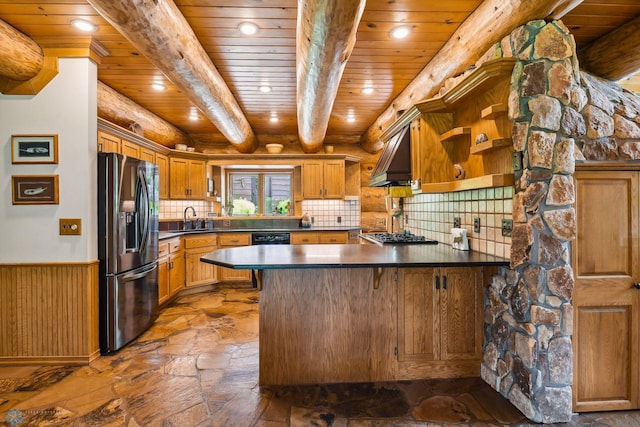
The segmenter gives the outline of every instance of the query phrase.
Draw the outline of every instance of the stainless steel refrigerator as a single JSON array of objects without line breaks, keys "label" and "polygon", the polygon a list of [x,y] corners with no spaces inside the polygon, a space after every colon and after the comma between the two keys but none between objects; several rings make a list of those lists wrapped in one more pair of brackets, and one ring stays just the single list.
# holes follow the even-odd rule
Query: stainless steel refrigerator
[{"label": "stainless steel refrigerator", "polygon": [[100,348],[102,355],[115,352],[133,340],[152,325],[158,315],[158,172],[156,164],[114,153],[98,153],[98,207],[99,301]]}]

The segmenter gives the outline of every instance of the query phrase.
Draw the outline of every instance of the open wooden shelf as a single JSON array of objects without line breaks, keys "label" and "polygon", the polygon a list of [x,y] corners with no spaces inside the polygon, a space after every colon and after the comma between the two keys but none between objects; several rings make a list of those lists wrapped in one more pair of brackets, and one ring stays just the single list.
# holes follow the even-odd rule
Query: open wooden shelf
[{"label": "open wooden shelf", "polygon": [[495,150],[499,148],[510,146],[512,142],[512,138],[496,138],[498,139],[493,139],[480,143],[481,144],[472,145],[470,149],[470,154],[475,155]]},{"label": "open wooden shelf", "polygon": [[494,104],[486,108],[481,111],[481,118],[489,120],[494,119],[500,115],[505,114],[508,110],[508,105],[503,103]]},{"label": "open wooden shelf", "polygon": [[422,184],[421,189],[421,193],[434,193],[451,192],[475,189],[498,187],[511,186],[514,184],[514,174],[494,174],[492,175],[488,175],[456,181]]},{"label": "open wooden shelf", "polygon": [[440,135],[440,141],[442,142],[449,141],[453,140],[462,136],[469,135],[471,134],[471,128],[469,127],[456,127],[445,133]]}]

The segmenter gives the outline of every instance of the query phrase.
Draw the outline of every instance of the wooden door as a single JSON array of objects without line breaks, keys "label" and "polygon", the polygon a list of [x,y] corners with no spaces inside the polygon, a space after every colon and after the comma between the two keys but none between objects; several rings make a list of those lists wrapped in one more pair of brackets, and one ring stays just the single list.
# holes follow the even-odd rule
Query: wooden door
[{"label": "wooden door", "polygon": [[323,181],[322,177],[323,173],[323,167],[322,162],[318,160],[319,161],[305,161],[303,165],[303,199],[321,199],[323,196]]},{"label": "wooden door", "polygon": [[441,329],[439,315],[439,297],[435,281],[436,269],[430,268],[399,268],[397,272],[398,304],[398,335],[397,352],[399,361],[432,361],[439,359],[440,349],[439,338]]},{"label": "wooden door", "polygon": [[323,169],[323,185],[324,189],[323,194],[323,198],[328,199],[343,199],[345,194],[345,166],[343,160],[329,160],[324,162]]},{"label": "wooden door", "polygon": [[169,199],[169,162],[168,157],[159,153],[156,153],[155,158],[155,162],[158,166],[159,185],[159,199]]},{"label": "wooden door", "polygon": [[144,147],[140,146],[142,147],[139,147],[139,158],[142,160],[147,161],[153,163],[155,163],[155,152],[152,150],[148,148]]},{"label": "wooden door", "polygon": [[179,251],[171,254],[169,259],[170,263],[170,279],[169,286],[170,296],[173,296],[185,287],[185,260],[183,251]]},{"label": "wooden door", "polygon": [[120,153],[120,149],[121,139],[109,134],[102,131],[98,131],[98,151],[103,152],[111,152]]},{"label": "wooden door", "polygon": [[204,161],[196,160],[191,160],[189,166],[189,197],[193,199],[205,199],[206,195],[206,166]]},{"label": "wooden door", "polygon": [[638,365],[638,330],[640,318],[638,314],[640,290],[634,289],[634,283],[640,282],[638,258],[638,172],[612,171],[591,172],[584,171],[575,173],[576,197],[577,236],[572,246],[572,263],[575,277],[573,350],[574,356],[573,408],[576,412],[633,409],[639,409],[638,395],[639,381]]},{"label": "wooden door", "polygon": [[189,162],[187,159],[177,158],[171,158],[170,161],[170,187],[169,185],[170,198],[184,199],[188,198],[188,180]]},{"label": "wooden door", "polygon": [[138,144],[135,143],[130,141],[126,140],[123,139],[121,143],[121,154],[135,158],[140,158],[140,150]]},{"label": "wooden door", "polygon": [[484,320],[483,315],[483,306],[482,267],[471,267],[465,268],[457,267],[455,268],[443,268],[439,270],[440,282],[441,322],[442,333],[441,338],[441,360],[482,359],[483,331]]}]

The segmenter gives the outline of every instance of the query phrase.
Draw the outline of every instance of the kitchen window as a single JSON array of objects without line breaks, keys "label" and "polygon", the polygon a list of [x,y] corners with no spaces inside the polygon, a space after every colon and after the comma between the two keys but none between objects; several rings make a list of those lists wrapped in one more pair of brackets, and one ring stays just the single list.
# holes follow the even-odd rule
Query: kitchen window
[{"label": "kitchen window", "polygon": [[263,215],[267,216],[284,216],[294,214],[291,202],[292,186],[292,172],[288,170],[270,170],[266,171],[258,170],[232,170],[227,172],[227,202],[226,206],[227,214],[231,216]]}]

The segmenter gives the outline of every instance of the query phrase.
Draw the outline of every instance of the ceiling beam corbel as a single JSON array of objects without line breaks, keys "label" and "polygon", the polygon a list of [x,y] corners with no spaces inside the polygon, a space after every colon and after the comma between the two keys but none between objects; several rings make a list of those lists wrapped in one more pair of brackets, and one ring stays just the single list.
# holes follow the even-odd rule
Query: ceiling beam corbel
[{"label": "ceiling beam corbel", "polygon": [[357,29],[367,0],[299,0],[298,5],[297,38],[296,46],[297,74],[297,105],[298,133],[301,146],[304,152],[316,152],[322,147],[334,102],[336,97],[343,72],[355,44]]},{"label": "ceiling beam corbel", "polygon": [[622,26],[602,36],[578,52],[578,58],[580,67],[594,74],[607,79],[616,81],[629,77],[640,70],[640,17],[636,17]]},{"label": "ceiling beam corbel", "polygon": [[378,117],[363,136],[361,143],[362,148],[371,153],[381,150],[384,145],[380,138],[385,129],[393,123],[399,110],[406,110],[419,101],[433,97],[446,80],[463,72],[471,66],[495,43],[507,35],[516,28],[532,20],[545,18],[550,19],[559,19],[583,1],[580,0],[485,0],[476,9],[460,26],[452,36],[418,75],[391,103],[389,107]]},{"label": "ceiling beam corbel", "polygon": [[258,145],[255,135],[238,103],[186,20],[172,0],[155,1],[133,0],[87,0],[118,32],[125,37],[177,87],[185,94],[218,129],[240,153],[249,153],[254,152]]}]

